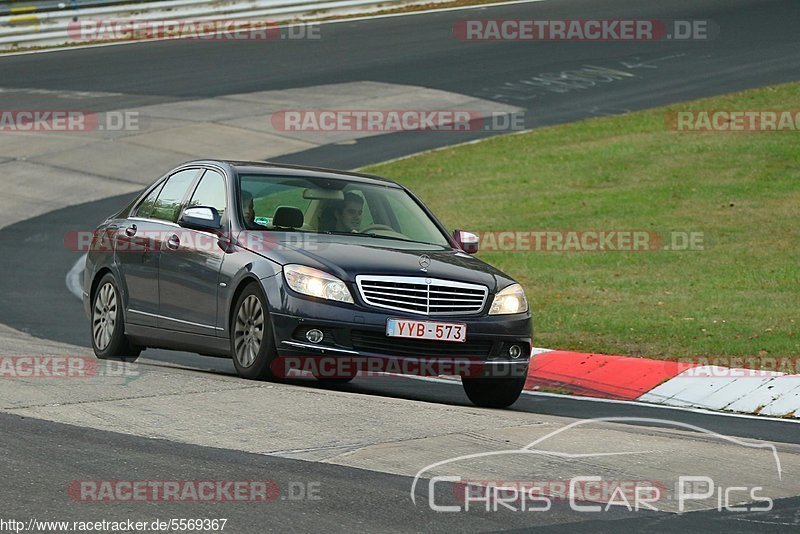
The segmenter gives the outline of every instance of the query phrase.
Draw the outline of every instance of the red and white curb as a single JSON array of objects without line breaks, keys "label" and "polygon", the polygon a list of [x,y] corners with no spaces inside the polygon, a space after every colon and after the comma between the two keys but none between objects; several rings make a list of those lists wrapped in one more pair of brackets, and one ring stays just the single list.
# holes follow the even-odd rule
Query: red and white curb
[{"label": "red and white curb", "polygon": [[771,371],[761,371],[631,357],[602,355],[534,348],[525,389],[529,391],[553,390],[588,397],[642,402],[675,407],[705,409],[786,418],[800,418],[800,376]]}]

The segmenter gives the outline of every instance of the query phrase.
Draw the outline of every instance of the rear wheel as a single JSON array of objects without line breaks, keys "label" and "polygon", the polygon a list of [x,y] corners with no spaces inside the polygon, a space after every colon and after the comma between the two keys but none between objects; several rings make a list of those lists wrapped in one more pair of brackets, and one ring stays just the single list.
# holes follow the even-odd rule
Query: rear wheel
[{"label": "rear wheel", "polygon": [[256,283],[251,283],[241,293],[234,308],[231,324],[231,351],[235,367],[240,377],[256,380],[268,380],[276,378],[270,366],[277,357],[274,341],[274,337],[267,312],[266,300]]},{"label": "rear wheel", "polygon": [[108,360],[135,361],[139,356],[142,349],[131,343],[124,334],[124,323],[122,309],[122,299],[114,276],[109,272],[101,279],[93,296],[91,329],[93,350],[98,359]]},{"label": "rear wheel", "polygon": [[524,375],[520,377],[486,378],[472,378],[462,377],[462,385],[470,401],[478,406],[492,408],[504,408],[513,404],[519,397],[524,387],[526,378]]}]

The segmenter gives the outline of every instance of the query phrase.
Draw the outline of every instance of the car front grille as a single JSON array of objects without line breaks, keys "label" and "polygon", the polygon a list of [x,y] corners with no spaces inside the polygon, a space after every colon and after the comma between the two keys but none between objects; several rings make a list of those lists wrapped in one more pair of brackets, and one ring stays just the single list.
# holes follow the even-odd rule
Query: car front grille
[{"label": "car front grille", "polygon": [[376,307],[406,312],[428,315],[461,315],[478,313],[483,309],[489,289],[482,285],[421,277],[371,276],[356,276],[356,282],[361,296],[366,303]]},{"label": "car front grille", "polygon": [[367,352],[391,356],[422,357],[466,357],[485,359],[489,356],[493,344],[492,340],[476,340],[459,343],[417,339],[412,339],[393,337],[388,337],[382,332],[359,330],[352,330],[351,335],[352,347],[359,352]]}]

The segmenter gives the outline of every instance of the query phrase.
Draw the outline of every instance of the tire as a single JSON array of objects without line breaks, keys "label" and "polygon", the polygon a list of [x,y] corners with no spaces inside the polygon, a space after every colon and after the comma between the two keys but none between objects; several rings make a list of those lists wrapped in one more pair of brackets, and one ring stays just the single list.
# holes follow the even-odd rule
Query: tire
[{"label": "tire", "polygon": [[241,293],[234,307],[230,323],[231,327],[231,355],[237,372],[240,377],[253,380],[275,380],[276,376],[270,367],[278,356],[274,341],[274,335],[269,317],[266,299],[256,283],[250,283]]},{"label": "tire", "polygon": [[111,273],[107,273],[99,282],[92,298],[90,334],[91,334],[93,350],[97,358],[103,360],[116,360],[128,362],[133,362],[139,357],[142,348],[132,344],[124,334],[123,303],[117,282]]},{"label": "tire", "polygon": [[466,394],[472,403],[480,407],[495,408],[505,408],[513,404],[519,397],[524,387],[525,383],[526,377],[520,377],[488,378],[472,378],[462,377],[462,385]]}]

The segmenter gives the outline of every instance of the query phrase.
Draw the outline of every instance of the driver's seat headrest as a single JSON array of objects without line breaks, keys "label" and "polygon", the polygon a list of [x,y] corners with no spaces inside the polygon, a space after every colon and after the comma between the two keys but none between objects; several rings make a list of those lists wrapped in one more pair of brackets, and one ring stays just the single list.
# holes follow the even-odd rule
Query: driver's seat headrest
[{"label": "driver's seat headrest", "polygon": [[276,209],[276,211],[272,221],[273,226],[287,228],[298,228],[302,226],[304,222],[304,216],[302,211],[296,207],[286,206],[281,206]]}]

